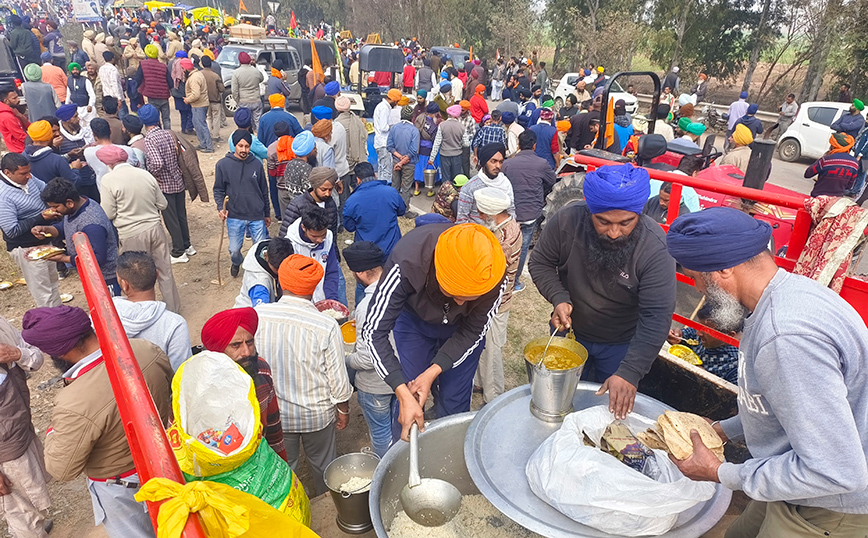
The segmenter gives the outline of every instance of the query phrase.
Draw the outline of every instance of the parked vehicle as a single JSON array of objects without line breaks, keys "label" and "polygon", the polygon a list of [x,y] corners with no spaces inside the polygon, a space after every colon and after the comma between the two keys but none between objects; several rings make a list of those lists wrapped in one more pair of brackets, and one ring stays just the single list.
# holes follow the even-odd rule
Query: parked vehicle
[{"label": "parked vehicle", "polygon": [[22,82],[24,78],[21,71],[19,64],[12,51],[7,39],[3,36],[0,36],[0,87],[15,87],[18,93],[21,104],[24,106],[25,102],[21,86]]},{"label": "parked vehicle", "polygon": [[842,115],[848,113],[851,104],[838,102],[808,102],[801,105],[793,122],[787,130],[779,139],[777,146],[779,155],[782,160],[789,162],[793,162],[801,158],[810,159],[818,159],[829,150],[829,138],[833,132],[830,126]]},{"label": "parked vehicle", "polygon": [[464,68],[464,64],[466,59],[470,58],[470,52],[460,48],[436,46],[431,48],[432,53],[437,52],[445,64],[446,61],[451,60],[455,68],[460,70]]},{"label": "parked vehicle", "polygon": [[[579,73],[567,73],[561,79],[553,95],[554,99],[554,111],[556,112],[564,105],[567,95],[575,92],[575,87],[580,78]],[[638,105],[638,99],[634,96],[624,91],[616,80],[612,85],[609,96],[613,101],[624,100],[626,110],[629,114],[633,114],[637,111]],[[588,89],[588,93],[592,93],[592,89]],[[607,75],[606,80],[610,79]]]},{"label": "parked vehicle", "polygon": [[[242,52],[247,52],[252,58],[256,58],[256,67],[264,76],[264,80],[268,79],[273,61],[278,58],[283,62],[284,68],[291,91],[289,99],[291,103],[299,104],[301,99],[301,89],[296,75],[301,66],[301,60],[298,51],[287,43],[286,39],[276,38],[250,40],[230,39],[216,59],[221,68],[223,80],[226,90],[223,97],[223,107],[227,116],[232,117],[238,107],[232,95],[231,87],[232,75],[239,66],[238,55]],[[261,97],[267,106],[266,85],[264,81],[260,87]]]},{"label": "parked vehicle", "polygon": [[698,122],[706,125],[709,129],[726,132],[728,128],[728,121],[729,117],[728,113],[719,113],[714,106],[714,103],[704,105],[702,115],[697,120]]}]

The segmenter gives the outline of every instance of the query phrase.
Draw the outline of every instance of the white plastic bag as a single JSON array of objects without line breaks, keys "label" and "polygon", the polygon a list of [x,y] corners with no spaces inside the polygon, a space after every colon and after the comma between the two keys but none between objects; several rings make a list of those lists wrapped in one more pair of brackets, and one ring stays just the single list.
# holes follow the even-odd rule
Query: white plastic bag
[{"label": "white plastic bag", "polygon": [[[715,491],[714,483],[696,482],[684,477],[664,451],[653,450],[661,475],[656,481],[632,469],[598,448],[584,446],[582,433],[583,429],[594,442],[598,442],[606,428],[615,418],[605,406],[597,406],[569,414],[560,429],[544,441],[531,457],[526,467],[526,475],[532,491],[540,498],[571,519],[588,526],[618,536],[662,535],[675,525],[679,514],[712,497]],[[624,421],[634,435],[654,425],[652,420],[632,414]]]}]

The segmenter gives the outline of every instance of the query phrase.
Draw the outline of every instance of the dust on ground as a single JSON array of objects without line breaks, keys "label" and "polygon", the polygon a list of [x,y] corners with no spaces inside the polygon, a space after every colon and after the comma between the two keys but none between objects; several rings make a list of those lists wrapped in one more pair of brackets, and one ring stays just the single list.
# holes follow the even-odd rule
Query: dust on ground
[{"label": "dust on ground", "polygon": [[[213,313],[232,307],[242,279],[229,276],[228,240],[224,237],[220,260],[223,285],[217,285],[217,259],[221,233],[226,233],[213,202],[205,203],[197,200],[187,204],[188,218],[192,243],[198,253],[187,263],[175,264],[172,268],[181,298],[181,314],[187,319],[193,344],[199,344],[202,325]],[[509,322],[507,345],[504,350],[504,365],[507,390],[527,382],[523,364],[522,350],[525,342],[545,334],[551,306],[538,294],[534,286],[528,285],[524,291],[514,295]],[[54,520],[53,538],[96,538],[106,536],[102,528],[95,529],[91,502],[84,477],[65,483],[52,482],[49,487],[52,503],[48,517]],[[41,438],[48,426],[55,396],[62,386],[59,371],[49,360],[29,380],[34,425]],[[366,422],[353,396],[350,407],[350,426],[337,434],[338,454],[355,452],[370,444]],[[10,290],[0,291],[0,313],[20,330],[23,313],[36,306],[25,285],[16,284]],[[210,192],[213,183],[215,163],[228,152],[225,140],[231,129],[224,127],[221,142],[215,144],[215,154],[199,153],[200,165]],[[74,296],[69,305],[87,309],[87,305],[78,276],[73,270],[70,276],[60,282],[60,291]],[[22,276],[6,251],[5,245],[0,239],[0,281],[7,280],[14,282]],[[354,304],[355,281],[344,263],[342,267],[346,280],[349,303]],[[303,457],[298,473],[306,489],[311,488],[311,471]],[[413,228],[413,222],[402,218],[398,220],[404,233]],[[412,200],[418,207],[430,207],[430,200],[423,197]],[[338,239],[340,246],[352,238],[352,234],[342,233]],[[275,221],[270,228],[271,236],[277,235],[281,223]],[[0,537],[9,538],[5,523],[0,521]],[[474,394],[473,410],[481,407],[481,396]],[[252,245],[246,240],[243,253]],[[195,136],[187,136],[193,143],[197,143]],[[177,122],[178,116],[173,113],[173,121]]]}]

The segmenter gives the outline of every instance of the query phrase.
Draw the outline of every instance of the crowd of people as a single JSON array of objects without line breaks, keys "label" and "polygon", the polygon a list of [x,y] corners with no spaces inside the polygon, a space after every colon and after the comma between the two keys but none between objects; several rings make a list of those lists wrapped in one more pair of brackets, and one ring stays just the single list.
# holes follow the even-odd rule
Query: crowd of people
[{"label": "crowd of people", "polygon": [[[197,154],[213,152],[222,139],[222,81],[215,61],[222,39],[205,26],[182,34],[146,18],[145,12],[115,21],[109,36],[89,30],[81,44],[68,43],[69,65],[23,34],[25,20],[10,18],[7,32],[25,71],[28,117],[19,113],[15,88],[0,89],[0,131],[9,150],[0,160],[0,230],[37,306],[24,315],[21,333],[0,319],[0,410],[10,435],[0,438],[0,508],[16,538],[44,537],[49,529],[46,476],[65,481],[85,474],[96,520],[114,538],[155,535],[149,517],[134,497],[140,487],[96,334],[84,309],[61,305],[58,281],[77,263],[73,233],[86,234],[161,417],[168,420],[172,375],[192,354],[192,342],[232,358],[250,375],[260,404],[263,435],[271,449],[297,471],[302,448],[314,475],[307,494],[325,493],[324,468],[337,457],[336,434],[348,426],[354,391],[378,456],[424,423],[430,394],[434,419],[469,410],[475,388],[488,403],[504,392],[503,353],[514,295],[522,291],[525,264],[539,293],[552,305],[551,330],[571,330],[590,354],[582,378],[598,383],[615,418],[631,413],[639,384],[666,342],[699,336],[708,371],[740,385],[740,416],[713,425],[723,439],[745,438],[754,457],[744,464],[722,463],[696,439],[694,456],[677,464],[687,476],[744,490],[754,501],[736,525],[742,536],[757,536],[754,528],[789,529],[799,517],[786,501],[800,500],[818,526],[834,518],[839,528],[865,529],[868,474],[864,457],[840,459],[838,453],[863,454],[868,450],[863,392],[868,332],[853,307],[815,282],[777,270],[768,248],[771,227],[734,209],[683,209],[664,235],[671,186],[652,186],[647,170],[629,163],[602,167],[584,176],[584,202],[567,206],[539,224],[562,157],[600,145],[612,153],[638,153],[638,138],[623,102],[603,103],[604,67],[588,66],[564,107],[555,111],[548,72],[535,55],[486,61],[444,56],[405,39],[406,66],[397,81],[372,75],[368,87],[386,89],[372,111],[372,154],[365,122],[354,113],[340,83],[310,69],[304,77],[304,120],[287,111],[285,75],[278,64],[263,78],[249,54],[240,52],[231,85],[239,107],[209,190]],[[227,229],[230,273],[240,293],[191,337],[172,270],[196,255],[186,212],[187,196],[212,203]],[[25,371],[41,367],[44,352],[62,367],[65,384],[57,396],[44,448],[33,430]],[[676,262],[709,297],[699,319],[723,334],[743,337],[739,351],[704,333],[670,330],[676,297]],[[746,100],[729,133],[731,162],[743,164],[743,149],[764,129]],[[704,126],[691,120],[692,102],[683,102],[671,140],[696,153]],[[358,341],[347,355],[341,328],[328,309],[353,307]],[[678,171],[695,175],[703,160],[687,154]],[[63,252],[34,261],[31,252],[53,244]],[[354,80],[354,46],[344,48],[348,80]],[[676,104],[672,101],[656,111],[662,127]],[[852,141],[855,118],[845,118],[839,127]],[[826,311],[838,324],[817,324],[817,311]],[[267,113],[259,96],[260,83],[266,83]],[[344,231],[355,234],[348,247],[337,237]],[[610,121],[601,126],[601,110],[611,105]],[[343,266],[356,285],[350,296]]]}]

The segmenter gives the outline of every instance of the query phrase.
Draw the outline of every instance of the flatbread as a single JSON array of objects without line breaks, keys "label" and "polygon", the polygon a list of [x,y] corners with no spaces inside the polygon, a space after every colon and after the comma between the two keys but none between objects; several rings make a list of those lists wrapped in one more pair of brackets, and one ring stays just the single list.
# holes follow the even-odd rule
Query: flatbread
[{"label": "flatbread", "polygon": [[641,443],[650,448],[655,449],[669,451],[665,442],[661,436],[654,430],[649,428],[647,431],[638,433],[637,437]]},{"label": "flatbread", "polygon": [[704,444],[717,456],[720,461],[724,461],[723,450],[723,442],[707,421],[698,415],[681,412],[667,411],[658,418],[658,432],[662,435],[663,439],[671,454],[681,461],[691,456],[693,452],[693,445],[690,435],[691,430],[698,430]]}]

